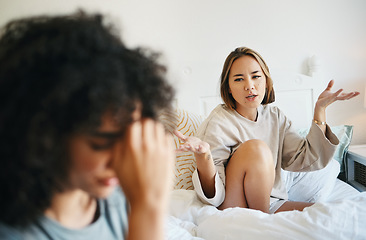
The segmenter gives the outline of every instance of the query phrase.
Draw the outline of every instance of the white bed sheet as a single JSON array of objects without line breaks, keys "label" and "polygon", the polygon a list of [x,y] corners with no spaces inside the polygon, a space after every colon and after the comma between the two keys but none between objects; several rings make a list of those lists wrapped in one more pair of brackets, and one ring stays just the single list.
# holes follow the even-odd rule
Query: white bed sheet
[{"label": "white bed sheet", "polygon": [[335,183],[335,185],[332,191],[328,197],[327,200],[327,202],[339,201],[345,199],[351,199],[359,195],[360,193],[359,191],[350,185],[344,182],[339,179],[337,179]]},{"label": "white bed sheet", "polygon": [[266,214],[260,211],[240,208],[232,208],[221,211],[212,206],[203,204],[197,197],[193,190],[174,190],[171,195],[170,215],[167,222],[167,239],[178,239],[182,240],[191,239],[224,240],[251,239],[305,239],[366,239],[366,192],[361,193],[355,192],[347,185],[337,181],[336,186],[340,186],[337,191],[351,194],[340,200],[335,198],[336,194],[331,202],[317,203],[301,212],[299,211],[283,212],[275,214]]},{"label": "white bed sheet", "polygon": [[351,186],[336,178],[339,172],[339,163],[334,160],[326,168],[314,172],[302,173],[283,172],[289,193],[289,197],[296,196],[296,201],[316,201],[317,203],[301,212],[295,211],[279,213],[270,215],[255,210],[247,209],[233,208],[220,211],[213,206],[202,203],[193,190],[174,190],[171,195],[170,215],[167,222],[166,238],[172,240],[200,239],[215,240],[231,239],[235,240],[240,239],[332,239],[366,239],[366,197],[366,192],[361,193]]}]

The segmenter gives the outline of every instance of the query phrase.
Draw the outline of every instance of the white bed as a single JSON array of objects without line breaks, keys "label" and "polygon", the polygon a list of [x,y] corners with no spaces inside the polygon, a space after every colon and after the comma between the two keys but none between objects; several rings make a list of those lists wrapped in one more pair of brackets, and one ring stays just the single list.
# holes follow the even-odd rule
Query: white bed
[{"label": "white bed", "polygon": [[[212,206],[203,204],[197,197],[193,190],[174,190],[172,193],[170,213],[167,226],[167,239],[175,239],[179,240],[192,239],[225,240],[250,239],[301,239],[365,239],[366,235],[366,208],[365,204],[366,200],[366,193],[356,193],[347,188],[336,191],[340,193],[344,196],[339,198],[340,194],[335,200],[329,199],[329,202],[319,202],[301,212],[299,211],[285,212],[274,214],[266,214],[255,210],[239,208],[233,208],[220,211]],[[342,183],[338,181],[337,186]]]},{"label": "white bed", "polygon": [[[342,143],[331,164],[325,169],[310,174],[306,173],[295,173],[283,172],[288,178],[287,186],[290,200],[317,202],[312,206],[307,208],[302,212],[296,211],[267,214],[255,210],[238,208],[232,208],[221,211],[212,206],[202,203],[197,197],[192,185],[191,176],[196,166],[193,154],[189,153],[183,153],[177,154],[175,174],[175,186],[171,194],[171,203],[166,228],[166,238],[183,240],[188,239],[226,240],[233,239],[327,239],[366,239],[366,192],[361,193],[349,185],[337,178],[339,171],[339,165],[342,161],[343,155],[348,146],[353,129],[349,126],[335,126],[334,130]],[[309,75],[276,72],[272,73],[276,95],[276,105],[280,107],[299,129],[299,131],[304,133],[304,129],[310,126],[314,104],[318,95],[327,84],[320,81],[317,71],[319,67],[316,60],[312,57],[309,61]],[[179,102],[175,116],[168,116],[167,120],[176,118],[170,124],[178,123],[178,129],[186,135],[194,135],[200,123],[220,101],[219,97],[214,94],[210,96],[199,97],[201,113],[197,114],[185,109],[179,109]],[[176,146],[180,144],[176,137]]]}]

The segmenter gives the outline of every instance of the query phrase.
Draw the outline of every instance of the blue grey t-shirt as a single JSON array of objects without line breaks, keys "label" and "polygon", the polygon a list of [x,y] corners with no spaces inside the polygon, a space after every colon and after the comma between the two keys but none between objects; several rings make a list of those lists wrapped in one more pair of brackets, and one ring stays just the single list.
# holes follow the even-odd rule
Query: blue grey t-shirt
[{"label": "blue grey t-shirt", "polygon": [[91,240],[100,240],[125,239],[128,227],[128,205],[125,197],[122,191],[118,188],[106,200],[98,200],[98,204],[100,212],[99,218],[94,222],[86,227],[81,229],[70,229],[62,226],[57,222],[44,216],[40,218],[38,222],[31,225],[25,229],[21,229],[11,228],[0,224],[0,239],[19,240],[17,239],[32,240],[82,240],[86,239]]}]

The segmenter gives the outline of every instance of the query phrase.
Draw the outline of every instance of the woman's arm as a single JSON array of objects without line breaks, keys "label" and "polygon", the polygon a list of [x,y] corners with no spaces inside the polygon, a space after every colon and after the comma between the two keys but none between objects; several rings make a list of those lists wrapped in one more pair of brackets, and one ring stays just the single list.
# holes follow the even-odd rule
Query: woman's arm
[{"label": "woman's arm", "polygon": [[[328,84],[326,89],[320,94],[314,108],[314,120],[315,124],[313,123],[307,136],[306,139],[300,138],[296,130],[292,128],[287,130],[284,139],[282,154],[282,168],[291,171],[310,171],[323,168],[330,160],[334,153],[336,146],[339,142],[335,135],[329,131],[328,133],[327,129],[331,129],[326,124],[326,108],[331,104],[339,100],[347,100],[359,95],[359,92],[343,93],[341,89],[333,93],[331,90],[334,84],[332,79]],[[322,159],[322,161],[314,161],[317,159]],[[316,123],[318,127],[315,126]]]},{"label": "woman's arm", "polygon": [[164,220],[166,215],[168,204],[168,193],[171,188],[173,173],[172,169],[175,156],[173,139],[171,135],[166,133],[164,128],[161,124],[149,119],[134,122],[128,129],[124,138],[116,147],[114,157],[114,168],[116,172],[123,190],[130,205],[128,239],[131,240],[137,239],[141,240],[145,239],[156,240],[164,238]]},{"label": "woman's arm", "polygon": [[332,94],[331,89],[332,88],[334,84],[334,80],[331,80],[328,84],[327,88],[320,94],[314,108],[314,121],[321,129],[325,134],[326,132],[326,115],[325,111],[328,106],[336,101],[341,100],[348,100],[360,94],[361,93],[357,92],[343,93],[343,89],[340,89]]},{"label": "woman's arm", "polygon": [[216,169],[212,157],[209,144],[203,141],[196,137],[188,137],[184,135],[178,131],[173,132],[178,138],[185,143],[179,147],[178,151],[192,151],[195,155],[198,173],[203,192],[207,198],[211,198],[215,196],[215,181]]}]

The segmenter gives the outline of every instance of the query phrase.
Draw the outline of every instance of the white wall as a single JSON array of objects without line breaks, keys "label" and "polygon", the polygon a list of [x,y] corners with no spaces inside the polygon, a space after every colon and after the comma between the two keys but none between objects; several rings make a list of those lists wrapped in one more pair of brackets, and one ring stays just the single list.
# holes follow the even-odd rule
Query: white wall
[{"label": "white wall", "polygon": [[248,46],[260,52],[271,69],[279,69],[307,73],[306,60],[315,53],[320,58],[323,79],[319,84],[325,87],[328,80],[336,79],[335,89],[343,88],[347,91],[361,91],[361,96],[348,102],[341,102],[328,107],[328,121],[331,125],[350,124],[355,126],[354,131],[353,144],[366,144],[366,108],[362,105],[365,95],[366,73],[366,0],[280,0],[276,1],[266,0],[251,1],[247,0],[187,0],[183,1],[173,0],[64,0],[60,1],[44,0],[23,1],[19,0],[0,0],[0,25],[12,18],[41,13],[67,13],[79,7],[89,10],[98,11],[109,14],[121,26],[123,38],[129,46],[146,46],[163,53],[163,61],[169,68],[168,77],[177,89],[177,97],[180,106],[199,113],[198,96],[214,94],[218,92],[218,80],[224,59],[230,51],[239,46]]}]

